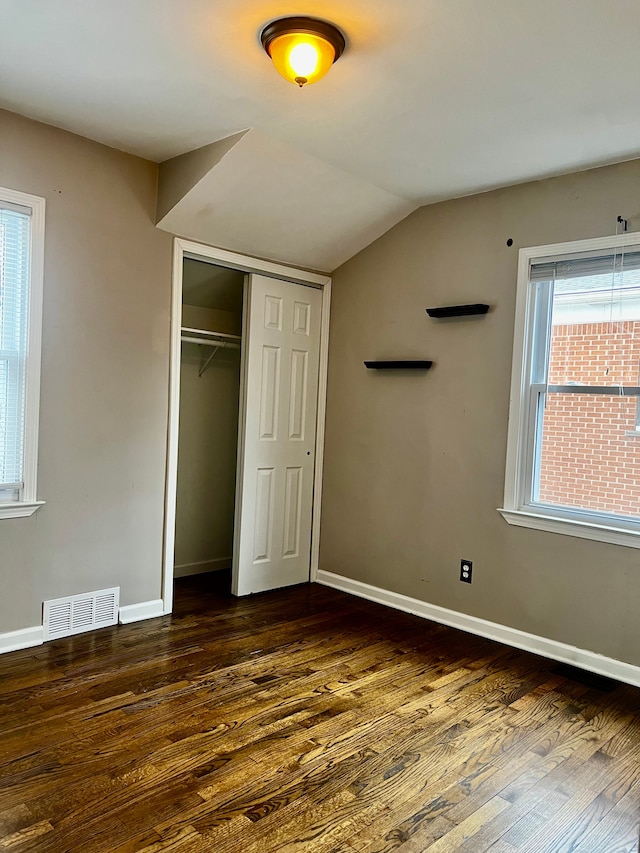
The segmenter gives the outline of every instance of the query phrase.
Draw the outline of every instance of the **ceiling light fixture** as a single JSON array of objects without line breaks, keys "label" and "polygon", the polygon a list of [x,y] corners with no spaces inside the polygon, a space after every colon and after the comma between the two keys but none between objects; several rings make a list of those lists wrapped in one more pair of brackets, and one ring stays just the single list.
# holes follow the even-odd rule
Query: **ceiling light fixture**
[{"label": "ceiling light fixture", "polygon": [[346,45],[344,36],[335,26],[327,22],[307,17],[289,17],[276,20],[265,26],[261,33],[261,40],[263,47],[272,60],[279,73],[287,80],[301,87],[316,82],[326,74],[332,65],[342,54]]}]

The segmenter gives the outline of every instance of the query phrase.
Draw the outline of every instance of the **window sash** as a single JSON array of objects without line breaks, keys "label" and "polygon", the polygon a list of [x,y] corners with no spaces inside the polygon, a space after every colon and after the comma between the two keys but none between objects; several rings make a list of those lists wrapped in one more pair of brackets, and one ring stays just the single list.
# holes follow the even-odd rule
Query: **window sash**
[{"label": "window sash", "polygon": [[0,501],[20,500],[23,488],[25,421],[26,370],[29,322],[29,305],[31,274],[31,210],[15,204],[0,201]]},{"label": "window sash", "polygon": [[[571,508],[535,505],[531,503],[531,495],[527,493],[527,483],[532,482],[527,472],[533,463],[534,438],[531,365],[532,359],[535,281],[532,285],[532,268],[544,262],[600,256],[624,255],[626,260],[633,253],[640,253],[640,233],[625,233],[611,236],[523,248],[519,250],[510,394],[505,473],[504,502],[498,511],[509,525],[640,549],[640,521],[629,517],[605,516],[594,510],[581,512]],[[551,281],[553,276],[547,272],[541,278]],[[534,396],[535,403],[540,406],[540,396]],[[546,396],[546,376],[542,386]]]},{"label": "window sash", "polygon": [[0,425],[0,519],[31,516],[45,502],[37,500],[37,461],[39,413],[44,247],[45,199],[0,186],[0,262],[0,357],[0,369],[4,374],[0,380],[0,422],[4,416],[4,425]]},{"label": "window sash", "polygon": [[[627,396],[638,398],[638,413],[636,423],[640,423],[640,385],[548,385],[553,316],[555,282],[559,276],[566,280],[605,273],[622,273],[632,269],[640,269],[640,252],[610,252],[604,255],[601,251],[598,255],[530,264],[528,279],[528,301],[524,368],[528,377],[523,434],[520,487],[517,504],[522,509],[536,509],[563,517],[571,517],[581,521],[592,518],[614,520],[623,526],[640,525],[640,517],[626,516],[577,506],[546,502],[539,500],[544,416],[549,394],[587,394],[601,396]],[[613,297],[619,292],[626,288],[613,288]]]}]

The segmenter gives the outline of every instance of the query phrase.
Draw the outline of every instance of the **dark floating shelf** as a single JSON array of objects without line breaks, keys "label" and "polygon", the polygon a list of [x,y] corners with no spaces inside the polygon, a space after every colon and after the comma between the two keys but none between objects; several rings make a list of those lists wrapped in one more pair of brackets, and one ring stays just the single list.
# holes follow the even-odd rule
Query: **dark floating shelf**
[{"label": "dark floating shelf", "polygon": [[486,304],[473,304],[449,306],[432,308],[427,308],[426,311],[429,316],[433,318],[442,318],[466,316],[487,314],[490,306]]},{"label": "dark floating shelf", "polygon": [[365,361],[364,365],[369,369],[383,370],[398,369],[404,370],[408,369],[419,370],[428,370],[434,362],[425,360],[382,360],[380,361]]}]

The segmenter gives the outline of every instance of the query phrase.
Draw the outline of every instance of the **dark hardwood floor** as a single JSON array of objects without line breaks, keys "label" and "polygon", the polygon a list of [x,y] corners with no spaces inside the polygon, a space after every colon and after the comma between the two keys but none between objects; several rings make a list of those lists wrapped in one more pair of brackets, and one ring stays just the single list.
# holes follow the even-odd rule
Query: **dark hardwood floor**
[{"label": "dark hardwood floor", "polygon": [[0,760],[0,847],[21,853],[207,851],[218,853],[422,853],[569,853],[636,853],[640,818],[640,690],[620,685],[580,683],[551,662],[314,585],[237,600],[224,593],[211,575],[179,582],[174,616],[100,631],[0,657]]}]

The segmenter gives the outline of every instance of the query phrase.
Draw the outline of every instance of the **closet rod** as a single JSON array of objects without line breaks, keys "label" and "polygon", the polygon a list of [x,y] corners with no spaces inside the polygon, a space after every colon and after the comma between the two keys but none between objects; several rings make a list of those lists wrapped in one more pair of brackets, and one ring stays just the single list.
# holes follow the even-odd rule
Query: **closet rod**
[{"label": "closet rod", "polygon": [[203,339],[195,337],[183,335],[180,341],[199,344],[205,346],[220,348],[225,348],[240,349],[240,344],[234,342],[228,341],[213,340]]},{"label": "closet rod", "polygon": [[240,341],[241,337],[240,335],[218,332],[188,327],[181,327],[181,333],[184,334],[184,333],[201,335],[205,337],[214,337]]}]

